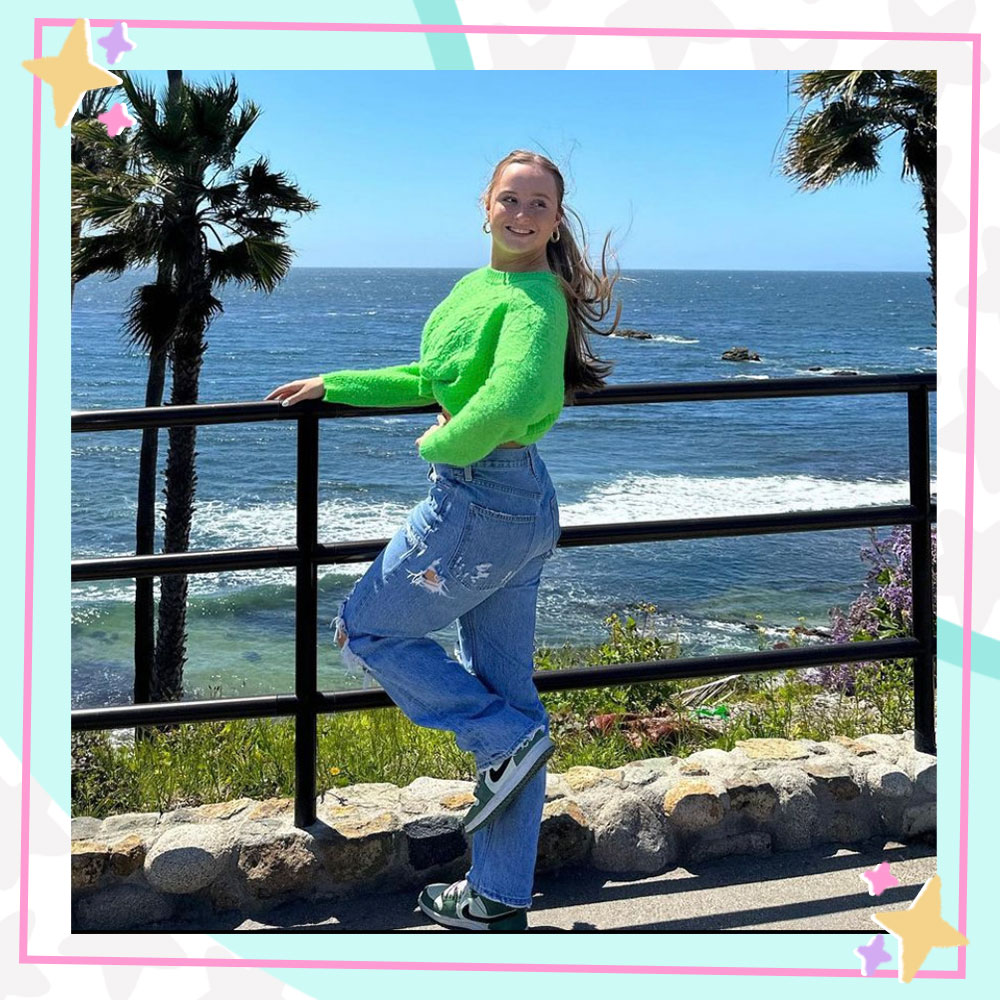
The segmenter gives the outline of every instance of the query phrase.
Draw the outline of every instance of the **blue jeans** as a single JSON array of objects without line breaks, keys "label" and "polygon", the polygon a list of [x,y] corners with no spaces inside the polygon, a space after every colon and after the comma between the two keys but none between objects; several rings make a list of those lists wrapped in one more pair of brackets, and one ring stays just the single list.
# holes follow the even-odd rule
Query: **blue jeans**
[{"label": "blue jeans", "polygon": [[[498,448],[470,466],[430,463],[428,496],[417,505],[339,607],[333,623],[344,660],[375,678],[405,715],[417,725],[454,732],[458,748],[473,753],[478,770],[497,764],[539,727],[548,732],[549,719],[532,680],[537,593],[544,561],[552,555],[561,532],[554,486],[534,444],[519,448]],[[530,907],[546,781],[545,766],[531,778],[499,816],[472,834],[472,865],[467,875],[471,887],[485,897],[519,907]],[[458,661],[427,634],[458,621]]]}]

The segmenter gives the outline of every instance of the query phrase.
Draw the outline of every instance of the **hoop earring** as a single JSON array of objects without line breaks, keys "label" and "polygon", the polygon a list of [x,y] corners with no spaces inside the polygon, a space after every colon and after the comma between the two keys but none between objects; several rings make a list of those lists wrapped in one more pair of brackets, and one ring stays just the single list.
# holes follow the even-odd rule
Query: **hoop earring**
[{"label": "hoop earring", "polygon": [[483,224],[482,229],[484,233],[489,234],[491,233],[491,229],[490,225],[489,220],[485,220]]},{"label": "hoop earring", "polygon": [[560,236],[558,229],[554,233],[553,237],[550,237],[549,242],[555,243],[559,242]]}]

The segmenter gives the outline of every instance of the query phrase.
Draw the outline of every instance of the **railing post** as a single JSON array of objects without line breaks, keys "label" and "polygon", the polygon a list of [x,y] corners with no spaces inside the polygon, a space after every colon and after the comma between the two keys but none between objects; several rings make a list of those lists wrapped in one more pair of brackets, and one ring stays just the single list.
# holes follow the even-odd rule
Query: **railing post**
[{"label": "railing post", "polygon": [[297,420],[297,497],[296,543],[298,551],[295,596],[295,689],[296,701],[295,724],[295,825],[300,828],[310,826],[316,820],[317,694],[317,567],[316,563],[318,484],[319,420],[315,412],[304,412]]},{"label": "railing post", "polygon": [[920,752],[936,754],[935,719],[936,626],[933,610],[930,503],[930,453],[928,391],[926,387],[918,387],[907,391],[908,419],[910,502],[923,516],[911,526],[912,608],[913,636],[921,642],[921,650],[913,660],[914,698],[914,747]]}]

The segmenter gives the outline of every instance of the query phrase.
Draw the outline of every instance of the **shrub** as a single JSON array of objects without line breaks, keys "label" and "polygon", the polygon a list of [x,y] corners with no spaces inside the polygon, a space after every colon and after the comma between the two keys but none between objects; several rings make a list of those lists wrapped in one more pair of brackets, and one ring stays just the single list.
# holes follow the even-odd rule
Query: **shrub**
[{"label": "shrub", "polygon": [[[912,574],[909,525],[892,527],[887,537],[880,538],[876,527],[869,528],[871,545],[862,547],[859,557],[870,565],[862,591],[850,606],[846,616],[838,606],[830,610],[832,638],[836,642],[855,642],[912,635]],[[908,670],[912,688],[912,660],[898,660],[880,663],[867,661],[835,664],[816,668],[813,676],[826,687],[854,694],[860,682],[867,687],[880,681],[903,681]],[[936,529],[931,525],[932,614],[936,632]]]}]

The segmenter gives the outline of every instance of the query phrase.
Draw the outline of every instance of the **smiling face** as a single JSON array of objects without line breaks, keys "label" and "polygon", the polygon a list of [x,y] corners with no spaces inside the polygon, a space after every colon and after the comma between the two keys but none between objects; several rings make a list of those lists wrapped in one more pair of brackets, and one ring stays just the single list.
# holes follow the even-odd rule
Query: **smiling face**
[{"label": "smiling face", "polygon": [[534,164],[510,163],[502,171],[491,191],[488,213],[492,239],[491,265],[495,268],[510,271],[547,270],[546,245],[557,229],[560,219],[556,181],[549,170]]}]

